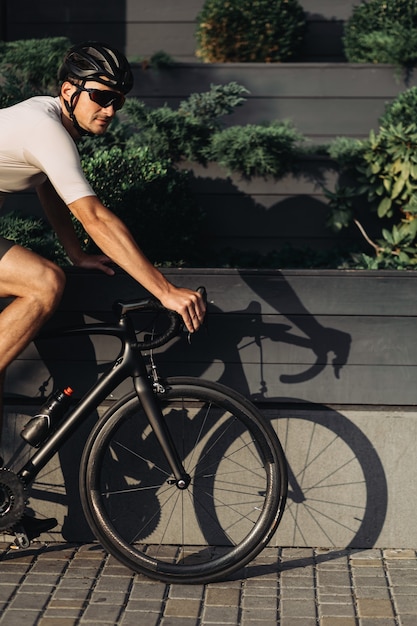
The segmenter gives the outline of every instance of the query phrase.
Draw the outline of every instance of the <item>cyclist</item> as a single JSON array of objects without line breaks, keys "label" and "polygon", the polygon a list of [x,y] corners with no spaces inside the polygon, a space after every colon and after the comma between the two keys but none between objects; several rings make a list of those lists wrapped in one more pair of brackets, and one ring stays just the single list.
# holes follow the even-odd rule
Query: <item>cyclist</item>
[{"label": "cyclist", "polygon": [[[101,135],[105,132],[133,85],[132,71],[124,55],[112,46],[98,42],[85,42],[72,47],[66,54],[59,72],[60,92],[59,97],[37,96],[0,111],[0,207],[9,193],[35,188],[44,211],[72,263],[81,267],[98,269],[109,275],[115,274],[108,263],[114,262],[128,273],[167,307],[180,313],[187,328],[191,332],[198,329],[204,317],[205,305],[199,293],[172,285],[146,258],[123,223],[99,200],[83,174],[75,143],[84,135]],[[33,338],[58,305],[64,288],[65,278],[63,271],[52,262],[4,238],[0,238],[0,297],[14,299],[0,314],[0,388],[1,396],[5,370]],[[70,212],[78,219],[103,253],[89,256],[83,252],[72,224]],[[30,539],[57,524],[55,520],[38,520],[25,514],[22,525]]]}]

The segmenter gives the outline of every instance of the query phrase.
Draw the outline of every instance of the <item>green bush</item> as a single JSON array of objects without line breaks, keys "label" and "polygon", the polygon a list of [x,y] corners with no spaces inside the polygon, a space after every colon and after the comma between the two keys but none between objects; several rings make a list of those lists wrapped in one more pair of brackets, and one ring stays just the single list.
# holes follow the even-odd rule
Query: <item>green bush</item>
[{"label": "green bush", "polygon": [[51,228],[45,220],[29,216],[22,216],[15,212],[2,215],[0,222],[0,235],[14,241],[20,245],[56,262],[61,265],[66,265],[68,262],[64,251]]},{"label": "green bush", "polygon": [[137,100],[128,100],[126,107],[129,123],[136,131],[129,140],[129,144],[147,146],[155,159],[166,159],[175,164],[184,159],[205,164],[210,161],[216,162],[230,172],[240,173],[246,177],[270,175],[279,178],[291,170],[297,154],[297,145],[303,138],[289,122],[275,122],[263,125],[249,125],[223,128],[221,124],[221,117],[230,113],[243,102],[246,91],[242,86],[232,82],[226,85],[211,86],[210,92],[192,94],[187,100],[181,102],[176,111],[166,106],[153,110]]},{"label": "green bush", "polygon": [[[378,134],[371,132],[368,140],[362,143],[362,148],[355,152],[346,150],[350,157],[345,160],[344,174],[348,174],[350,185],[338,188],[333,192],[327,192],[332,213],[329,223],[335,230],[339,230],[353,222],[357,225],[368,244],[373,248],[374,256],[362,255],[356,258],[357,263],[370,268],[415,268],[417,264],[417,125],[404,126],[400,124],[381,127]],[[374,209],[381,220],[381,236],[375,242],[368,236],[363,226],[364,210]]]},{"label": "green bush", "polygon": [[388,105],[386,107],[384,114],[381,116],[380,121],[381,126],[396,125],[401,123],[404,127],[417,122],[417,87],[411,87],[398,95],[396,99]]},{"label": "green bush", "polygon": [[[170,264],[198,264],[203,251],[202,236],[202,216],[189,189],[187,172],[177,171],[169,161],[155,161],[147,148],[130,146],[123,148],[114,146],[109,149],[98,150],[91,156],[83,156],[82,164],[87,177],[100,199],[116,213],[125,223],[147,256],[155,263]],[[93,249],[94,245],[90,241],[87,249]],[[84,235],[83,240],[89,240]]]},{"label": "green bush", "polygon": [[301,141],[302,137],[289,122],[277,122],[267,125],[258,125],[250,124],[242,126],[233,126],[216,133],[212,139],[209,156],[211,161],[216,162],[230,172],[237,172],[248,178],[255,176],[272,176],[277,179],[290,172],[295,162],[297,142]]},{"label": "green bush", "polygon": [[297,0],[206,0],[202,10],[198,16],[196,36],[198,44],[197,55],[207,62],[270,62],[285,61],[296,57],[304,38],[306,23],[305,13]]},{"label": "green bush", "polygon": [[205,163],[213,134],[221,128],[221,117],[230,113],[238,106],[242,104],[247,90],[236,83],[232,82],[226,85],[212,85],[209,92],[191,94],[187,100],[181,102],[177,110],[173,110],[167,106],[151,109],[136,99],[129,99],[126,104],[125,111],[128,116],[130,124],[136,131],[132,136],[131,141],[138,145],[148,146],[156,159],[168,159],[175,164],[184,159]]},{"label": "green bush", "polygon": [[39,90],[32,84],[24,79],[20,71],[13,68],[8,68],[2,69],[0,66],[0,108],[4,108],[12,105],[36,95],[39,95]]},{"label": "green bush", "polygon": [[57,72],[65,52],[71,45],[68,39],[62,37],[52,38],[21,40],[6,42],[0,41],[0,107],[9,106],[34,95],[45,94],[56,94],[57,88]]},{"label": "green bush", "polygon": [[413,0],[369,0],[355,7],[345,26],[344,43],[345,54],[349,62],[366,63],[389,63],[404,66],[414,66],[417,61],[417,3]]}]

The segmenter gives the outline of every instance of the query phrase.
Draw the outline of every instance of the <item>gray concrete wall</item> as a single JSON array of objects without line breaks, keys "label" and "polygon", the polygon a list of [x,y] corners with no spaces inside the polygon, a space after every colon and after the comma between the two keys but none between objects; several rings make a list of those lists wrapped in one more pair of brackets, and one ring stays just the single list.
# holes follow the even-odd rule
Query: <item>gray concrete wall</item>
[{"label": "gray concrete wall", "polygon": [[[155,356],[162,375],[189,374],[222,381],[254,399],[276,428],[290,464],[290,489],[287,510],[274,542],[284,546],[361,547],[417,547],[414,521],[417,511],[413,490],[416,480],[414,445],[417,433],[415,381],[416,363],[415,331],[416,303],[416,272],[323,272],[241,272],[221,269],[205,276],[196,270],[166,271],[175,283],[192,287],[206,283],[210,302],[209,334],[201,333],[188,345],[184,338]],[[119,348],[104,341],[72,342],[69,348],[54,340],[52,346],[31,345],[9,369],[6,388],[6,428],[1,452],[8,461],[22,443],[19,434],[24,423],[34,414],[41,389],[47,393],[55,386],[72,385],[80,396]],[[90,424],[98,417],[94,416],[66,445],[58,457],[46,467],[31,491],[30,506],[41,514],[57,516],[64,525],[63,535],[68,541],[92,538],[84,522],[77,493],[77,475],[80,457]],[[53,323],[75,323],[82,319],[107,319],[112,301],[120,295],[130,299],[139,293],[133,281],[122,275],[112,278],[72,270],[62,306]],[[125,384],[108,399],[108,405],[131,387]]]},{"label": "gray concrete wall", "polygon": [[[283,519],[272,543],[281,546],[319,546],[324,548],[343,547],[417,548],[417,539],[414,522],[417,512],[414,488],[416,477],[414,442],[417,436],[417,411],[398,408],[356,410],[345,408],[338,411],[306,403],[306,407],[265,408],[264,415],[273,423],[286,453],[290,472],[289,496]],[[78,494],[78,474],[79,460],[87,428],[84,434],[75,435],[58,456],[47,465],[30,491],[29,506],[41,516],[55,516],[60,523],[51,536],[58,541],[88,541],[93,538],[83,516]],[[19,430],[35,411],[35,406],[6,407],[6,430],[3,451],[8,459],[7,448],[21,444]]]}]

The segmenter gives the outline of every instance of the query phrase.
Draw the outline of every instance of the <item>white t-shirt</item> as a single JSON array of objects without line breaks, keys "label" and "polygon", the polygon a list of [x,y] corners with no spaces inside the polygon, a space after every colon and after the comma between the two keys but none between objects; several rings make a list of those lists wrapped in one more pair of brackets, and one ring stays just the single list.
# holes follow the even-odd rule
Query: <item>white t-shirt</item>
[{"label": "white t-shirt", "polygon": [[59,195],[67,205],[74,201],[86,196],[95,195],[82,170],[77,149],[72,138],[63,125],[61,119],[62,108],[58,97],[38,96],[0,110],[0,206],[5,194],[21,191],[37,186],[48,178]]}]

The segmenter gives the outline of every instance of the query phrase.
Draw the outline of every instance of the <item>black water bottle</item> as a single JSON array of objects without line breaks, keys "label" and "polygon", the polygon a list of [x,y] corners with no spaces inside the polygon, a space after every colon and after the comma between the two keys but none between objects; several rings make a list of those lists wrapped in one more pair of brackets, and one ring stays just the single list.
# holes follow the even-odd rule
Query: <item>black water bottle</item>
[{"label": "black water bottle", "polygon": [[35,447],[39,446],[46,438],[60,419],[62,418],[70,403],[73,391],[70,387],[66,387],[63,391],[59,390],[53,392],[39,411],[24,427],[20,435],[26,442]]}]

